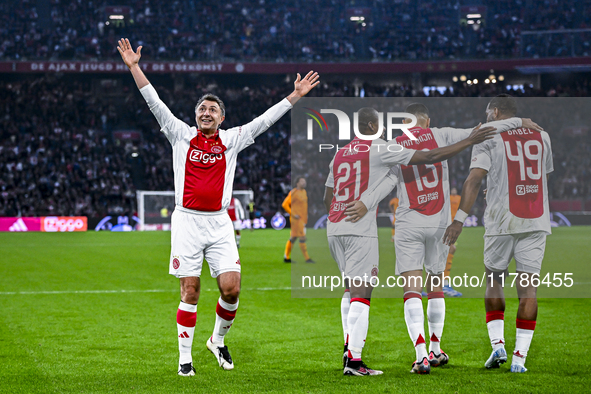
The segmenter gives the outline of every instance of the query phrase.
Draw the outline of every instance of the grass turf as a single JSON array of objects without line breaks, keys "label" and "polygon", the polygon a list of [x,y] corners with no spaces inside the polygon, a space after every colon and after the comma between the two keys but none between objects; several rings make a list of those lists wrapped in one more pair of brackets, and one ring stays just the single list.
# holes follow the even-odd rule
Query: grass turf
[{"label": "grass turf", "polygon": [[[527,374],[510,374],[506,363],[500,370],[485,371],[483,364],[490,353],[482,298],[446,299],[447,311],[442,347],[450,356],[450,365],[433,370],[430,376],[418,376],[408,373],[415,355],[406,330],[401,299],[373,298],[364,359],[371,367],[385,371],[383,376],[358,378],[341,376],[342,335],[339,299],[292,298],[288,288],[292,282],[291,266],[281,261],[288,231],[261,230],[243,233],[241,255],[243,277],[241,303],[235,325],[226,338],[237,368],[233,371],[222,371],[204,345],[213,328],[217,289],[205,266],[192,356],[198,374],[191,379],[176,376],[178,356],[175,319],[179,297],[177,280],[168,275],[169,233],[0,233],[0,363],[0,393],[75,392],[149,392],[156,393],[207,392],[387,392],[582,392],[588,388],[590,363],[584,356],[590,349],[591,304],[587,298],[544,298],[539,301],[538,323],[527,363]],[[575,279],[579,290],[588,286],[589,257],[586,253],[591,227],[557,228],[549,239],[544,265],[577,272]],[[452,271],[482,273],[482,228],[463,230]],[[308,232],[310,252],[319,265],[330,263],[324,231]],[[517,300],[507,300],[505,332],[508,351],[513,349]],[[382,273],[389,273],[388,244],[382,252]],[[380,236],[387,241],[390,230],[382,228]],[[292,258],[303,261],[297,245]]]}]

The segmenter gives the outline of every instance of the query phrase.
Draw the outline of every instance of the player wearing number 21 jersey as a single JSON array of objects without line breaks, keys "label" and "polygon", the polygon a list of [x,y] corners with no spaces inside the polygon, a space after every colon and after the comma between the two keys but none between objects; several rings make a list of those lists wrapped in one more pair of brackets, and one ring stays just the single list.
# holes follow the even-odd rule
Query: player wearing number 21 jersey
[{"label": "player wearing number 21 jersey", "polygon": [[[394,167],[391,175],[375,189],[363,194],[360,201],[372,210],[396,185],[400,201],[396,213],[397,221],[395,239],[396,261],[396,274],[405,276],[407,285],[404,289],[404,301],[405,318],[410,336],[416,351],[416,359],[411,372],[422,373],[429,373],[431,367],[447,364],[448,356],[439,348],[444,324],[445,306],[441,282],[436,282],[436,286],[427,286],[429,299],[427,310],[430,343],[428,354],[426,350],[423,319],[422,294],[422,284],[415,282],[410,278],[420,278],[424,267],[429,276],[440,276],[444,271],[448,248],[442,241],[445,229],[451,221],[450,208],[449,178],[447,160],[436,164],[402,165]],[[416,103],[408,106],[405,111],[417,117],[417,126],[409,129],[417,140],[411,140],[406,134],[395,139],[396,143],[418,151],[429,150],[450,145],[467,137],[472,129],[438,128],[429,128],[430,121],[428,108],[422,104]],[[486,124],[502,132],[522,125],[522,121],[519,117]]]},{"label": "player wearing number 21 jersey", "polygon": [[[516,320],[516,340],[510,372],[526,372],[525,361],[532,339],[537,317],[536,289],[532,279],[539,275],[544,254],[546,235],[551,234],[547,188],[547,176],[553,169],[551,146],[549,135],[544,131],[539,132],[526,127],[522,127],[508,131],[474,148],[472,153],[471,172],[464,184],[459,210],[445,234],[446,243],[453,243],[461,231],[463,221],[475,201],[483,178],[487,176],[487,205],[484,217],[485,232],[484,241],[484,263],[488,280],[485,301],[487,326],[493,351],[484,366],[488,368],[497,368],[507,360],[504,335],[504,316],[505,304],[502,280],[513,257],[516,262],[516,269],[520,279],[515,282],[520,300]],[[503,119],[512,116],[517,112],[516,102],[511,96],[501,95],[491,99],[486,111],[488,120]]]},{"label": "player wearing number 21 jersey", "polygon": [[[344,366],[344,375],[376,375],[382,372],[370,369],[360,360],[367,333],[369,310],[373,278],[378,276],[379,264],[376,213],[375,208],[358,222],[347,221],[345,211],[347,204],[358,199],[364,191],[374,188],[386,178],[392,166],[401,165],[435,163],[448,158],[458,153],[466,147],[492,137],[493,128],[484,128],[474,132],[470,137],[450,146],[426,152],[409,149],[394,142],[388,143],[381,139],[366,140],[358,137],[336,153],[331,163],[325,191],[324,201],[328,212],[327,234],[331,253],[342,273],[351,280],[341,302],[342,321],[345,343]],[[362,108],[358,113],[358,128],[361,134],[374,135],[379,131],[377,110],[370,108]],[[353,278],[360,278],[357,282],[363,284],[354,286]]]}]

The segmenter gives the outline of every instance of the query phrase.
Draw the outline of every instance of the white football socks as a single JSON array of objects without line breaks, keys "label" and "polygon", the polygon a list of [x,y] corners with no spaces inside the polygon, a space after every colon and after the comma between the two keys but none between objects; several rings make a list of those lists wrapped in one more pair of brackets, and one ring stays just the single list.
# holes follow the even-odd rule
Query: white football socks
[{"label": "white football socks", "polygon": [[524,365],[531,343],[533,337],[534,331],[536,324],[536,320],[532,320],[516,319],[516,337],[515,348],[512,359],[512,364]]},{"label": "white football socks", "polygon": [[424,336],[424,315],[421,294],[416,292],[406,292],[404,295],[404,313],[408,331],[416,352],[416,360],[420,362],[423,358],[428,357]]},{"label": "white football socks", "polygon": [[433,351],[435,355],[439,355],[441,353],[440,342],[444,326],[445,314],[445,302],[443,296],[443,292],[435,292],[429,294],[429,298],[427,308],[427,312],[429,332],[430,337],[429,352]]},{"label": "white football socks", "polygon": [[177,315],[177,326],[179,346],[179,363],[180,365],[192,362],[192,358],[191,351],[196,322],[196,317],[197,305],[188,304],[181,301],[178,308]]},{"label": "white football socks", "polygon": [[224,347],[224,338],[230,329],[233,323],[239,303],[238,301],[234,304],[230,304],[222,300],[220,296],[216,309],[216,318],[213,332],[212,337],[212,342]]},{"label": "white football socks", "polygon": [[351,298],[350,311],[349,309],[347,324],[349,332],[349,340],[348,344],[349,358],[356,360],[361,360],[361,354],[367,337],[370,302],[363,298]]},{"label": "white football socks", "polygon": [[504,335],[504,311],[491,311],[486,313],[486,319],[487,325],[490,341],[493,351],[505,346],[505,342]]}]

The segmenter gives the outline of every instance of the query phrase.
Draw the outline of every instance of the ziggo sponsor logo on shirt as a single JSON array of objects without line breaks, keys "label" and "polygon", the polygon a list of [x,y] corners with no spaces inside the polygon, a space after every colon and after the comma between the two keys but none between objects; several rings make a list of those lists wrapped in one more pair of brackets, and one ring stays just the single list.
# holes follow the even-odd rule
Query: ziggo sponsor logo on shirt
[{"label": "ziggo sponsor logo on shirt", "polygon": [[219,160],[223,159],[223,155],[222,153],[214,154],[206,153],[200,150],[195,149],[191,151],[189,156],[189,160],[193,162],[199,162],[205,164],[211,163],[212,164]]},{"label": "ziggo sponsor logo on shirt", "polygon": [[439,196],[438,192],[432,192],[434,193],[430,193],[421,195],[418,196],[418,202],[421,203],[425,203],[429,201],[437,200],[439,197]]},{"label": "ziggo sponsor logo on shirt", "polygon": [[516,188],[516,194],[519,195],[523,195],[532,193],[534,194],[538,193],[539,188],[538,185],[517,185]]}]

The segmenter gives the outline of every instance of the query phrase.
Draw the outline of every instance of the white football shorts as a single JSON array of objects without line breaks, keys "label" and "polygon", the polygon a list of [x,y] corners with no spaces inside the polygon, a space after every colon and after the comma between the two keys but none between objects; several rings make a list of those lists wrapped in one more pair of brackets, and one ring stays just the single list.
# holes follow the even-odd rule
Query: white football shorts
[{"label": "white football shorts", "polygon": [[433,227],[397,227],[394,239],[395,243],[396,263],[396,275],[415,270],[424,270],[432,276],[439,275],[444,272],[446,265],[446,261],[450,246],[444,245],[442,239],[446,229]]},{"label": "white football shorts", "polygon": [[516,264],[516,271],[536,274],[540,273],[543,258],[545,253],[546,233],[541,231],[516,234],[487,236],[484,237],[484,264],[490,271],[497,272],[505,271],[508,267],[512,259],[515,258]]},{"label": "white football shorts", "polygon": [[200,277],[204,258],[206,259],[210,269],[211,276],[215,278],[225,272],[235,271],[240,273],[241,269],[238,251],[235,240],[232,222],[228,214],[224,212],[216,215],[202,215],[190,213],[175,209],[171,218],[171,251],[169,273],[179,278],[186,277]]},{"label": "white football shorts", "polygon": [[328,236],[328,241],[331,254],[338,266],[341,273],[353,280],[356,276],[364,280],[370,281],[372,277],[377,277],[379,270],[379,249],[378,238],[349,235],[339,235],[335,236]]},{"label": "white football shorts", "polygon": [[241,220],[232,221],[234,230],[238,230],[238,231],[242,230],[242,224]]}]

